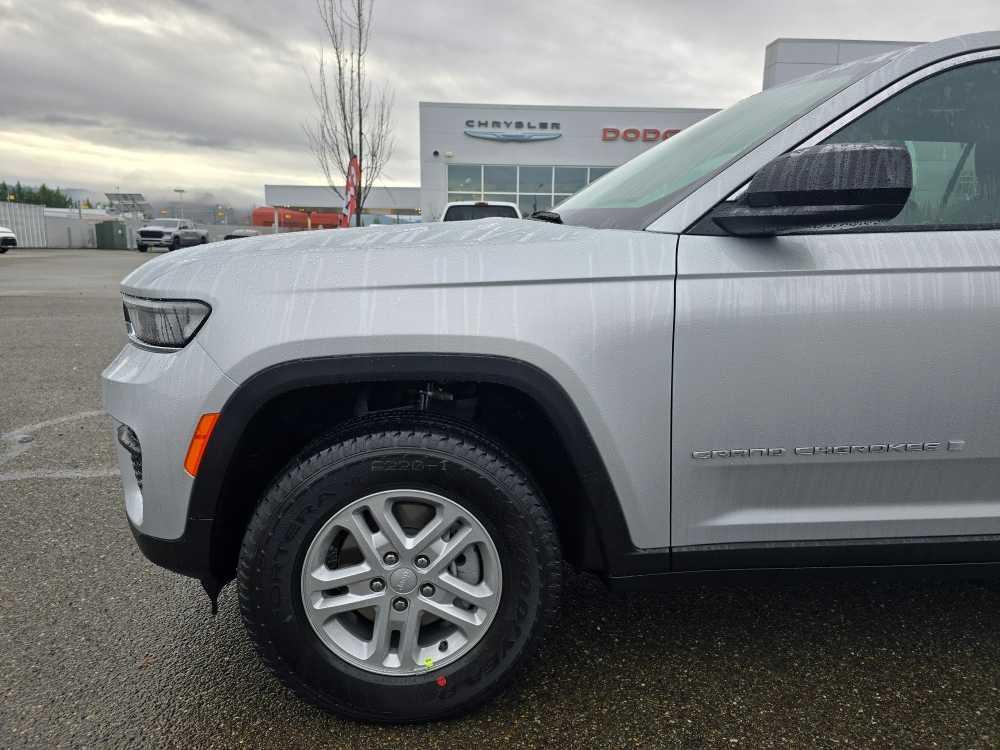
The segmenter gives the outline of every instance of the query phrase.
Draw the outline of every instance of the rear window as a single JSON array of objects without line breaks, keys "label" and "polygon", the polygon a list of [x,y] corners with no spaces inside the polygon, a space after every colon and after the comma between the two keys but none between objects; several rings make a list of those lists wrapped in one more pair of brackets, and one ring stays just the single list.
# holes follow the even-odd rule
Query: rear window
[{"label": "rear window", "polygon": [[508,218],[519,218],[513,206],[493,205],[457,205],[448,207],[442,221],[461,221],[495,217]]}]

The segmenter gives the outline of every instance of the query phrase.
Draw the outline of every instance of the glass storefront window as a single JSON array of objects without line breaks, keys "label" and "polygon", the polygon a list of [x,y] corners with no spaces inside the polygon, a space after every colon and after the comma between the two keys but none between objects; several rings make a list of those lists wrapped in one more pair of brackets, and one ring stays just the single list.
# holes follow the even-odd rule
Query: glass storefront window
[{"label": "glass storefront window", "polygon": [[489,192],[496,192],[513,193],[517,191],[517,167],[513,166],[484,166],[483,170],[484,176],[484,191]]},{"label": "glass storefront window", "polygon": [[482,169],[480,165],[470,165],[448,164],[448,187],[449,191],[469,191],[482,192]]},{"label": "glass storefront window", "polygon": [[557,193],[563,193],[572,194],[583,188],[587,183],[587,167],[555,167],[554,191]]},{"label": "glass storefront window", "polygon": [[519,169],[519,191],[522,193],[552,193],[552,177],[553,167],[520,166]]},{"label": "glass storefront window", "polygon": [[523,216],[530,216],[533,212],[541,210],[549,210],[552,206],[552,201],[550,195],[529,195],[521,194],[518,202],[519,208]]},{"label": "glass storefront window", "polygon": [[534,166],[448,164],[448,202],[481,201],[507,202],[517,204],[526,216],[537,210],[549,210],[604,174],[611,171],[612,167]]},{"label": "glass storefront window", "polygon": [[614,168],[610,167],[590,167],[590,174],[589,181],[594,182],[595,180],[611,171]]}]

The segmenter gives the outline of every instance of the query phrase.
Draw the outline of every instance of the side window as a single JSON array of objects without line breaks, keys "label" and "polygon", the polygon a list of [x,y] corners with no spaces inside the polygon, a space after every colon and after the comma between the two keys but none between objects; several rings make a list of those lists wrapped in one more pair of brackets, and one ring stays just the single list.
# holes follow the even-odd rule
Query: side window
[{"label": "side window", "polygon": [[887,224],[913,228],[970,228],[1000,226],[1000,60],[991,60],[966,65],[940,73],[917,83],[880,104],[825,141],[831,143],[895,142],[905,144],[912,156],[914,186],[909,201],[900,214]]}]

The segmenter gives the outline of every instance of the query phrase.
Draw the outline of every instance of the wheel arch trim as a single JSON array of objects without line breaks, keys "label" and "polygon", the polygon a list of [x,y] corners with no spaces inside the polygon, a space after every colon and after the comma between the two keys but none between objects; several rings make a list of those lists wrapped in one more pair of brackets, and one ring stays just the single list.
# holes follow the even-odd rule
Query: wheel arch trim
[{"label": "wheel arch trim", "polygon": [[369,382],[385,382],[415,380],[461,380],[490,383],[516,389],[535,401],[560,437],[583,487],[583,498],[593,518],[605,571],[611,575],[626,575],[643,571],[647,565],[635,565],[649,554],[640,552],[632,544],[624,514],[605,463],[586,423],[565,389],[547,372],[525,361],[497,355],[454,353],[409,353],[346,355],[291,360],[268,367],[247,378],[226,402],[194,483],[188,511],[189,520],[214,518],[219,500],[239,449],[241,436],[256,414],[269,402],[285,393],[311,387]]}]

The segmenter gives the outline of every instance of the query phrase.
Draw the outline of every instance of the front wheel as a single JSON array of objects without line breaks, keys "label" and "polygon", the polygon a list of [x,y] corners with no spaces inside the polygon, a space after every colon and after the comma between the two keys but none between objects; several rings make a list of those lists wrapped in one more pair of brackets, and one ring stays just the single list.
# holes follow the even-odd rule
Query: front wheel
[{"label": "front wheel", "polygon": [[143,253],[147,252],[148,248],[146,245],[142,244],[138,244],[137,246],[137,250],[142,253]]},{"label": "front wheel", "polygon": [[554,618],[561,586],[561,554],[551,515],[521,467],[490,441],[462,428],[436,424],[422,429],[419,424],[410,429],[393,428],[334,438],[295,460],[271,488],[256,511],[242,542],[238,580],[242,617],[265,663],[286,685],[311,703],[350,717],[385,722],[410,722],[442,718],[464,712],[493,697],[536,650],[546,625]]}]

